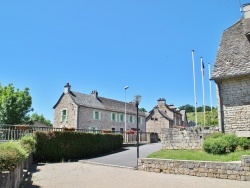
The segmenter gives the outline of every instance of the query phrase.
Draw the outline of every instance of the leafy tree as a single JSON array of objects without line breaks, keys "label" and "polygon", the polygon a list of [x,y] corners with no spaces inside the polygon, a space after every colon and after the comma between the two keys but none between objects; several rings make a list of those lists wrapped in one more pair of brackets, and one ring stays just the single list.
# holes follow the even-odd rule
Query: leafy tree
[{"label": "leafy tree", "polygon": [[194,112],[195,111],[195,107],[189,104],[184,105],[179,107],[180,110],[185,110],[188,114],[190,112]]},{"label": "leafy tree", "polygon": [[46,119],[43,115],[38,115],[37,113],[33,113],[35,114],[32,114],[30,118],[31,120],[31,121],[35,122],[33,121],[39,121],[37,122],[43,123],[49,126],[52,126],[51,121]]},{"label": "leafy tree", "polygon": [[147,112],[148,111],[144,108],[140,108],[139,110],[143,112]]},{"label": "leafy tree", "polygon": [[18,89],[16,91],[13,85],[14,84],[8,84],[10,85],[3,87],[0,83],[0,123],[3,124],[13,124],[11,125],[17,124],[26,123],[30,120],[29,119],[28,113],[34,109],[31,108],[32,100],[32,99],[29,93],[29,88],[25,88],[23,92]]}]

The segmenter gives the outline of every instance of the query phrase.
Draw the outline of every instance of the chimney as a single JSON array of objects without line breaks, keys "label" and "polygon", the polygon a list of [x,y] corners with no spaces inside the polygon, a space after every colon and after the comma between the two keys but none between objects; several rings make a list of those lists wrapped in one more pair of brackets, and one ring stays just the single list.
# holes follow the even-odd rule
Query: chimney
[{"label": "chimney", "polygon": [[163,98],[159,98],[158,101],[158,106],[165,106],[166,104],[166,100]]},{"label": "chimney", "polygon": [[246,3],[248,4],[243,4],[242,8],[243,6],[243,11],[244,17],[245,19],[249,19],[250,17],[250,3]]},{"label": "chimney", "polygon": [[64,94],[68,94],[70,91],[71,86],[70,86],[68,82],[64,87]]},{"label": "chimney", "polygon": [[94,96],[96,97],[94,98],[98,98],[98,94],[97,90],[95,90],[90,93]]}]

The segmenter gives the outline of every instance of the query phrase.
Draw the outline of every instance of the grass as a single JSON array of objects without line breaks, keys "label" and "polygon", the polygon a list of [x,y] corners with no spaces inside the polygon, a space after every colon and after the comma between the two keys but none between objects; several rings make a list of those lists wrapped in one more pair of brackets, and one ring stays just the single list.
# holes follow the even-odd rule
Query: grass
[{"label": "grass", "polygon": [[[206,113],[206,125],[209,125],[214,126],[218,125],[218,123],[217,110],[215,110],[213,111],[213,115],[210,120],[211,113],[212,112],[208,111]],[[204,125],[204,113],[202,112],[197,112],[197,123],[200,125]],[[191,113],[187,113],[187,118],[189,122],[191,120],[195,122],[195,113],[193,112],[189,112]]]},{"label": "grass", "polygon": [[242,155],[250,155],[250,150],[239,151],[235,151],[235,152],[223,155],[215,155],[209,154],[201,150],[166,150],[162,149],[162,150],[155,152],[149,155],[148,158],[170,159],[183,160],[190,160],[209,161],[218,161],[223,162],[236,161],[240,161]]}]

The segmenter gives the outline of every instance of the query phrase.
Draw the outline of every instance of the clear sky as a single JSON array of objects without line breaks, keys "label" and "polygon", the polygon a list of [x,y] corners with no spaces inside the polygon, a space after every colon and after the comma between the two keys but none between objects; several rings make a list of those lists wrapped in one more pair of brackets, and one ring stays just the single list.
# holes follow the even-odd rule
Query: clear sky
[{"label": "clear sky", "polygon": [[[213,67],[222,32],[241,18],[239,0],[182,0],[178,1],[162,0],[47,0],[40,1],[28,0],[13,0],[5,1],[1,0],[0,5],[0,81],[3,86],[13,83],[15,87],[22,90],[26,87],[30,88],[30,93],[32,97],[34,112],[42,114],[53,122],[53,108],[63,91],[65,83],[69,82],[73,91],[90,94],[92,90],[97,90],[100,96],[117,100],[124,101],[125,97],[124,87],[129,86],[127,93],[127,101],[132,101],[134,95],[139,94],[143,96],[139,107],[143,107],[148,111],[152,110],[159,98],[165,98],[168,104],[172,103],[177,107],[187,104],[194,105],[192,62],[191,50],[195,50],[196,85],[198,106],[202,106],[202,93],[200,57],[204,57],[205,69],[205,103],[210,106],[209,89],[208,62]],[[212,83],[213,106],[217,106],[215,85]],[[250,2],[250,0],[241,0],[242,4]]]}]

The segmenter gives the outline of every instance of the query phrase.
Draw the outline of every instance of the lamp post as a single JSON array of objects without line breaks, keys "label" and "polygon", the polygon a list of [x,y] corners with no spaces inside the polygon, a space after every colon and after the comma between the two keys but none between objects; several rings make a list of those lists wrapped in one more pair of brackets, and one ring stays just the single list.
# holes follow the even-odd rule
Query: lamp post
[{"label": "lamp post", "polygon": [[129,87],[130,86],[126,86],[124,87],[125,91],[125,128],[124,141],[126,142],[127,139],[125,138],[127,137],[126,132],[127,129],[126,124],[127,119],[126,114],[126,91]]},{"label": "lamp post", "polygon": [[135,97],[134,95],[134,100],[136,108],[137,114],[136,112],[137,122],[137,134],[136,138],[137,142],[137,169],[138,167],[139,152],[139,131],[138,116],[138,107],[141,100],[141,96],[140,95],[136,95]]}]

